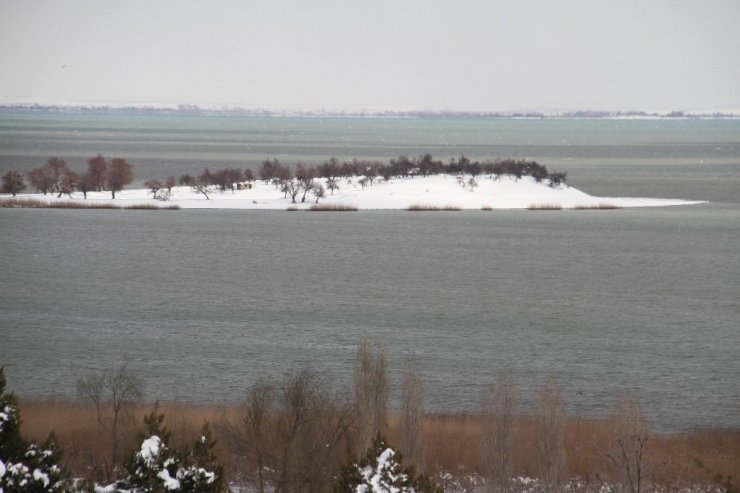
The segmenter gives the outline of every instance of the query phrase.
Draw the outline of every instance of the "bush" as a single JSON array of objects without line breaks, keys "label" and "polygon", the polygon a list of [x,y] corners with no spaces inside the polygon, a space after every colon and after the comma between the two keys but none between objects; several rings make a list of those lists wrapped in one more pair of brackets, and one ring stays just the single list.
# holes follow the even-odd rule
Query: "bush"
[{"label": "bush", "polygon": [[372,447],[368,449],[366,456],[357,463],[353,463],[343,468],[339,479],[333,487],[333,493],[443,493],[443,488],[433,483],[427,476],[415,474],[414,467],[402,467],[402,455],[390,448],[379,433],[375,439]]},{"label": "bush", "polygon": [[56,438],[52,433],[40,447],[34,443],[27,444],[20,434],[21,419],[18,411],[16,398],[12,393],[6,394],[5,389],[6,382],[3,368],[0,366],[0,492],[4,491],[16,493],[54,493],[71,491],[70,482],[66,471],[58,465],[61,458],[61,453],[56,444]]},{"label": "bush", "polygon": [[164,417],[156,408],[145,419],[145,432],[140,435],[142,440],[140,449],[131,456],[127,465],[128,477],[102,490],[113,492],[143,493],[169,491],[173,492],[218,493],[224,489],[223,468],[216,461],[213,452],[216,442],[212,440],[208,425],[204,424],[201,435],[196,441],[192,449],[185,451],[179,451],[168,448],[170,433],[162,424]]}]

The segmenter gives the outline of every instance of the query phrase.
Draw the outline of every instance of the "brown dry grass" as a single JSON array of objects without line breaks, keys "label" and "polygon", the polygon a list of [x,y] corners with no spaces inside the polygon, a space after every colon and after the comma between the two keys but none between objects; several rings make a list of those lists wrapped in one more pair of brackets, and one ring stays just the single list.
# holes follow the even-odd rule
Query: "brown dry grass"
[{"label": "brown dry grass", "polygon": [[159,206],[151,204],[135,204],[126,206],[122,208],[130,210],[179,210],[181,206],[173,204],[165,206]]},{"label": "brown dry grass", "polygon": [[0,207],[5,208],[47,208],[70,209],[115,209],[120,207],[109,203],[98,203],[92,202],[83,204],[70,201],[56,201],[48,202],[43,200],[33,199],[13,198],[9,199],[0,200]]},{"label": "brown dry grass", "polygon": [[[740,478],[740,430],[699,430],[694,432],[666,435],[653,435],[648,444],[648,479],[668,486],[707,483],[715,474]],[[43,441],[50,431],[54,431],[64,452],[65,463],[78,476],[94,477],[95,469],[110,452],[110,440],[96,423],[93,409],[76,401],[62,400],[23,400],[20,405],[23,432],[30,440]],[[478,472],[482,423],[480,416],[471,414],[433,414],[425,417],[423,425],[426,471]],[[606,455],[615,438],[615,422],[611,420],[596,420],[568,418],[565,430],[565,441],[568,475],[594,478],[597,473],[608,478],[611,467]],[[218,439],[217,453],[230,477],[237,477],[241,469],[239,459],[229,454],[227,438],[218,436],[218,425],[226,415],[232,423],[238,420],[240,405],[197,405],[186,403],[160,403],[160,409],[165,415],[165,423],[172,433],[171,444],[176,447],[191,443],[197,437],[204,422],[212,423]],[[515,424],[516,440],[519,452],[515,460],[515,474],[534,476],[536,442],[537,438],[533,418],[519,417]],[[143,416],[152,410],[152,404],[137,407],[127,428],[127,439],[123,445],[127,456],[137,444],[136,432],[143,422]],[[389,426],[389,442],[400,445],[398,416],[391,416]],[[699,460],[704,467],[696,465]]]},{"label": "brown dry grass", "polygon": [[100,203],[94,202],[84,203],[69,201],[47,201],[35,199],[12,198],[10,199],[4,199],[0,200],[0,208],[33,208],[56,209],[119,209],[142,210],[178,210],[180,207],[176,205],[172,205],[161,207],[150,204],[136,204],[123,206],[107,203]]},{"label": "brown dry grass", "polygon": [[327,211],[332,212],[357,211],[358,208],[354,206],[342,204],[314,204],[307,210],[312,211]]},{"label": "brown dry grass", "polygon": [[542,203],[535,203],[527,205],[527,210],[538,210],[543,211],[558,210],[562,210],[562,206],[558,204]]},{"label": "brown dry grass", "polygon": [[575,206],[574,209],[577,210],[608,210],[621,209],[621,207],[608,203],[600,203],[596,204],[588,205],[580,204]]},{"label": "brown dry grass", "polygon": [[459,206],[451,205],[439,206],[423,204],[412,204],[405,210],[417,212],[422,211],[459,211],[463,209]]}]

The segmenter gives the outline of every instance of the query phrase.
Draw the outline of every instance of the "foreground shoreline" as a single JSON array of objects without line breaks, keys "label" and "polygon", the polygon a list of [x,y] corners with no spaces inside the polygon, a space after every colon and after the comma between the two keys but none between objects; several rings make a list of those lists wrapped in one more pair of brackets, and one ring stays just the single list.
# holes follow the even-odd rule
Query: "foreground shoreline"
[{"label": "foreground shoreline", "polygon": [[[740,472],[740,429],[698,429],[693,431],[662,434],[650,432],[646,451],[651,483],[686,487],[691,491],[711,491],[698,486],[710,487],[714,474],[736,478]],[[21,397],[19,406],[28,438],[41,442],[50,431],[54,431],[64,451],[65,463],[79,478],[89,473],[91,465],[105,458],[110,446],[109,436],[97,424],[94,408],[71,399],[38,399]],[[424,469],[446,483],[449,492],[479,491],[481,444],[484,421],[481,414],[432,413],[424,415],[422,426],[425,446]],[[172,445],[189,442],[196,435],[205,421],[210,423],[218,441],[216,452],[220,462],[224,463],[229,482],[248,483],[251,474],[242,457],[231,448],[228,423],[237,424],[246,409],[242,403],[230,402],[205,404],[177,401],[159,403],[159,411],[165,414],[165,424],[172,432]],[[578,478],[597,490],[600,484],[599,475],[608,474],[611,466],[608,455],[615,443],[620,421],[615,417],[594,419],[570,414],[565,419],[564,443],[568,478]],[[517,477],[535,477],[536,446],[538,442],[536,417],[523,415],[515,418],[516,453],[513,458]],[[136,405],[123,426],[122,449],[129,450],[136,446],[136,430],[142,427],[144,415],[152,410],[154,403],[141,403]],[[400,412],[390,412],[387,437],[391,445],[402,443]],[[583,491],[595,491],[586,487]]]}]

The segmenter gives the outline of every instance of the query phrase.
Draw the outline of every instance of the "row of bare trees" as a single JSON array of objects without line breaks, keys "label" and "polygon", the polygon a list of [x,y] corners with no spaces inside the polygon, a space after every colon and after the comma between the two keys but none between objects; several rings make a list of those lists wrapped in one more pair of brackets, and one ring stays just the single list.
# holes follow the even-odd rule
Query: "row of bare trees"
[{"label": "row of bare trees", "polygon": [[[335,157],[317,166],[299,163],[293,169],[275,159],[262,161],[258,171],[259,179],[273,184],[296,204],[299,194],[303,203],[310,193],[317,201],[325,196],[327,187],[332,194],[339,189],[339,178],[359,177],[358,184],[363,187],[372,185],[377,178],[381,177],[387,181],[393,178],[412,178],[417,175],[426,176],[443,174],[471,176],[470,187],[474,186],[476,176],[484,174],[497,180],[506,175],[519,179],[525,176],[532,176],[538,183],[547,180],[553,188],[565,182],[567,174],[563,172],[549,172],[546,167],[534,161],[509,159],[489,161],[472,161],[464,156],[446,163],[434,159],[428,154],[413,158],[402,156],[392,159],[386,164],[380,162],[354,159],[340,163]],[[43,193],[57,193],[59,197],[78,191],[86,198],[89,191],[109,190],[115,199],[115,193],[133,181],[132,167],[126,160],[114,158],[110,163],[100,155],[88,159],[86,172],[80,175],[68,167],[64,160],[52,157],[44,166],[30,170],[27,175],[31,186]],[[236,184],[243,181],[250,182],[256,179],[251,169],[222,168],[212,172],[207,168],[195,177],[185,173],[178,180],[179,185],[188,186],[208,199],[213,189],[234,191]],[[171,175],[163,182],[156,179],[148,180],[145,184],[155,198],[167,200],[175,183],[175,178]],[[23,175],[12,170],[2,177],[2,192],[15,194],[27,188]],[[327,185],[318,182],[316,178],[323,178]]]},{"label": "row of bare trees", "polygon": [[263,161],[258,171],[259,179],[277,184],[288,181],[294,176],[299,179],[299,172],[332,181],[338,178],[363,177],[370,186],[377,177],[386,179],[445,174],[452,175],[488,175],[493,178],[509,175],[519,179],[525,176],[532,176],[538,183],[548,179],[553,187],[565,182],[566,172],[549,172],[545,166],[534,161],[509,159],[489,161],[472,161],[464,156],[446,163],[433,159],[429,153],[422,156],[411,158],[404,156],[391,159],[387,164],[377,161],[359,160],[355,159],[340,163],[335,157],[317,166],[311,166],[304,164],[297,164],[295,174],[291,168],[275,159]]},{"label": "row of bare trees", "polygon": [[[212,189],[217,189],[223,192],[229,190],[233,192],[238,183],[243,182],[252,182],[256,180],[251,169],[240,170],[235,168],[224,168],[211,172],[209,168],[205,168],[203,172],[195,176],[184,174],[178,180],[179,185],[191,187],[195,191],[204,195],[208,199]],[[171,177],[172,181],[175,178]]]},{"label": "row of bare trees", "polygon": [[[515,462],[521,442],[516,424],[517,416],[516,380],[510,370],[501,374],[497,382],[489,388],[483,411],[484,422],[481,451],[481,471],[486,481],[487,490],[492,493],[511,493],[514,485],[512,479],[515,475]],[[616,418],[615,441],[600,452],[606,457],[612,468],[609,480],[596,473],[596,477],[600,480],[599,490],[614,493],[641,493],[645,485],[647,464],[646,449],[650,435],[644,417],[636,400],[625,396],[619,403]],[[538,490],[547,493],[562,491],[567,480],[567,460],[565,444],[565,430],[566,420],[562,390],[555,378],[551,375],[537,393],[534,423],[536,440],[535,461],[535,471],[538,482]]]},{"label": "row of bare trees", "polygon": [[[115,194],[133,181],[133,166],[124,159],[114,158],[109,162],[101,154],[87,160],[87,170],[81,175],[71,169],[64,160],[55,157],[50,159],[43,166],[33,169],[26,173],[30,185],[43,194],[56,194],[58,198],[66,195],[70,197],[77,190],[87,199],[87,192],[109,190],[114,200]],[[10,193],[14,196],[27,188],[23,175],[16,171],[10,171],[3,176],[1,192]]]}]

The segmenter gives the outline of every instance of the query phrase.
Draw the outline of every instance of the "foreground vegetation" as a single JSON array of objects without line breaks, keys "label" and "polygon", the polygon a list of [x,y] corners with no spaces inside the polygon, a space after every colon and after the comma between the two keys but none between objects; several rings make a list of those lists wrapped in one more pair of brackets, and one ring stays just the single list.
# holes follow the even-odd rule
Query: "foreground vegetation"
[{"label": "foreground vegetation", "polygon": [[[732,476],[732,486],[740,474],[740,431],[697,430],[689,433],[652,436],[648,446],[647,457],[650,462],[645,480],[666,487],[670,492],[685,488],[707,491],[712,487],[721,490],[722,482]],[[63,463],[77,477],[91,477],[106,482],[102,464],[110,453],[110,437],[98,426],[93,410],[83,403],[67,400],[28,400],[20,402],[25,432],[30,439],[41,442],[53,429],[64,452]],[[485,418],[480,414],[425,414],[423,419],[424,461],[421,469],[447,485],[471,490],[482,481],[480,461],[481,434]],[[235,404],[205,405],[181,402],[160,403],[159,409],[165,415],[164,424],[171,432],[171,443],[174,448],[187,447],[201,431],[204,422],[214,423],[215,454],[229,481],[248,482],[254,475],[248,458],[240,454],[217,423],[227,420],[234,423],[244,415],[245,407]],[[570,417],[565,420],[564,440],[567,478],[579,478],[593,490],[598,492],[602,477],[605,481],[616,473],[606,452],[610,444],[616,443],[617,417],[600,420]],[[532,417],[520,416],[514,420],[514,432],[519,438],[519,450],[512,459],[513,477],[535,477],[535,445],[537,440]],[[152,407],[143,403],[133,407],[124,427],[123,450],[132,450],[136,444],[136,430]],[[392,446],[401,442],[400,416],[395,412],[389,416],[388,441]]]},{"label": "foreground vegetation", "polygon": [[[505,371],[488,389],[479,413],[450,415],[424,413],[423,389],[412,359],[407,361],[400,409],[392,414],[388,409],[388,364],[386,350],[362,342],[357,350],[351,393],[337,393],[316,373],[306,370],[270,380],[262,380],[245,389],[242,403],[203,405],[184,403],[146,404],[143,382],[124,366],[81,378],[77,383],[78,400],[22,400],[19,406],[24,433],[22,449],[26,451],[29,441],[58,444],[65,453],[58,470],[79,479],[77,490],[92,490],[95,485],[109,485],[107,491],[219,491],[225,481],[260,493],[327,492],[369,478],[368,463],[381,468],[382,457],[396,459],[399,464],[386,464],[390,470],[405,471],[410,483],[396,491],[437,491],[444,486],[449,491],[529,492],[580,491],[592,493],[640,493],[646,491],[735,492],[734,480],[740,472],[740,431],[703,430],[667,436],[652,433],[635,400],[622,399],[612,418],[597,420],[565,415],[563,395],[557,381],[551,377],[540,387],[533,409],[519,408],[515,375]],[[7,439],[0,434],[0,458],[8,464]],[[159,454],[152,460],[152,443]],[[146,480],[158,488],[147,489]]]}]

